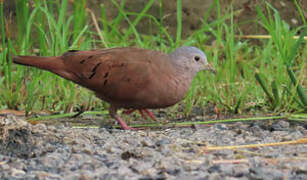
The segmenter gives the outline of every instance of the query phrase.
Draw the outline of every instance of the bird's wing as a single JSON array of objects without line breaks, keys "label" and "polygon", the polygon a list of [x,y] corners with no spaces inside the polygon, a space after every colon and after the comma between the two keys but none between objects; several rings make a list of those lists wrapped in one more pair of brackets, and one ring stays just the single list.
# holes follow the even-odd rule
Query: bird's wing
[{"label": "bird's wing", "polygon": [[114,104],[118,104],[123,107],[127,106],[138,107],[143,105],[155,103],[150,97],[151,95],[156,97],[154,88],[160,89],[152,86],[156,86],[152,82],[156,82],[163,73],[157,74],[158,71],[163,72],[167,65],[167,55],[148,50],[132,48],[114,48],[116,49],[111,49],[91,51],[85,51],[65,53],[62,57],[67,71],[74,76],[71,80],[87,88],[92,90],[102,99]]}]

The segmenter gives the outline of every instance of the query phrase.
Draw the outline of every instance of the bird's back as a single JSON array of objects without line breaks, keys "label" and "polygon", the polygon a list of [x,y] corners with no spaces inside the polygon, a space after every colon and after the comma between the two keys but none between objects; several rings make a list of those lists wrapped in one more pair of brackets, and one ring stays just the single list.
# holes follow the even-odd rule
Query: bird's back
[{"label": "bird's back", "polygon": [[[183,98],[185,94],[178,86],[180,80],[176,79],[175,70],[169,60],[167,54],[161,52],[136,48],[113,48],[108,49],[85,51],[70,51],[63,54],[62,56],[52,57],[52,61],[41,61],[40,65],[34,64],[30,65],[39,67],[48,70],[91,90],[93,90],[98,97],[118,107],[131,108],[160,108],[169,106],[174,104]],[[46,65],[43,63],[52,63],[62,66],[50,65]],[[22,63],[19,59],[20,64],[28,65],[26,63]]]}]

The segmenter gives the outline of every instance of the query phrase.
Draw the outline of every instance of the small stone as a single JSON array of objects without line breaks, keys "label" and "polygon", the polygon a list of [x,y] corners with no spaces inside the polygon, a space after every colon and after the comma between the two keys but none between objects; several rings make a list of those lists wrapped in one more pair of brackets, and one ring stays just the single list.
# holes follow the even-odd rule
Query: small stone
[{"label": "small stone", "polygon": [[171,143],[170,142],[168,139],[163,139],[161,140],[160,140],[155,143],[157,147],[158,145],[158,147],[164,145]]},{"label": "small stone", "polygon": [[25,171],[13,168],[11,170],[12,175],[11,173],[12,177],[17,178],[23,178],[25,175],[26,174]]},{"label": "small stone", "polygon": [[106,152],[110,153],[114,153],[119,152],[119,149],[116,148],[111,146],[109,146],[105,148]]},{"label": "small stone", "polygon": [[209,180],[221,180],[224,178],[220,177],[222,176],[218,174],[220,173],[212,173],[211,175],[210,173]]},{"label": "small stone", "polygon": [[152,172],[154,171],[152,167],[153,165],[152,163],[148,163],[147,161],[146,163],[139,161],[132,161],[131,165],[129,167],[134,171],[142,174],[143,175],[153,175]]},{"label": "small stone", "polygon": [[280,5],[283,7],[286,7],[286,3],[284,1],[280,1]]},{"label": "small stone", "polygon": [[276,130],[286,130],[290,127],[290,123],[286,121],[282,120],[275,122],[272,126],[273,129]]},{"label": "small stone", "polygon": [[194,118],[198,121],[203,120],[205,118],[202,116],[197,116]]},{"label": "small stone", "polygon": [[155,144],[154,143],[152,140],[145,139],[141,141],[141,144],[146,147],[154,147]]},{"label": "small stone", "polygon": [[93,151],[90,147],[86,147],[82,149],[82,152],[89,155],[93,155],[95,153]]},{"label": "small stone", "polygon": [[47,126],[46,125],[42,123],[39,123],[35,125],[34,128],[35,129],[39,129],[41,131],[47,131]]},{"label": "small stone", "polygon": [[283,179],[283,172],[277,169],[269,168],[263,167],[265,168],[257,167],[252,169],[251,178],[260,179],[268,180],[273,179]]},{"label": "small stone", "polygon": [[233,173],[233,165],[231,164],[222,164],[218,167],[220,167],[220,171],[226,174],[227,175],[232,175]]},{"label": "small stone", "polygon": [[223,124],[216,124],[216,128],[220,130],[228,130],[228,129],[227,125]]},{"label": "small stone", "polygon": [[64,145],[65,144],[72,145],[77,144],[77,141],[74,139],[70,137],[64,137],[63,140]]},{"label": "small stone", "polygon": [[36,176],[36,179],[53,179],[57,180],[59,179],[63,179],[63,177],[59,175],[50,173],[43,171],[37,171],[35,172]]},{"label": "small stone", "polygon": [[214,165],[212,166],[207,169],[209,173],[220,172],[221,170],[221,166],[219,165]]},{"label": "small stone", "polygon": [[5,171],[10,169],[10,166],[9,165],[5,163],[6,164],[2,164],[1,163],[0,168],[3,168],[1,169]]},{"label": "small stone", "polygon": [[[307,131],[307,125],[302,126],[298,126],[294,129],[297,131],[299,131],[304,135],[302,136],[307,136]],[[304,126],[305,126],[306,126],[305,128]]]},{"label": "small stone", "polygon": [[298,24],[298,20],[294,18],[291,18],[291,20],[292,24],[297,25]]},{"label": "small stone", "polygon": [[169,146],[163,145],[164,146],[160,146],[157,150],[163,155],[166,156],[171,154],[172,152]]},{"label": "small stone", "polygon": [[236,177],[240,177],[245,176],[249,174],[249,167],[245,164],[241,164],[237,165],[234,165],[233,168],[233,175]]}]

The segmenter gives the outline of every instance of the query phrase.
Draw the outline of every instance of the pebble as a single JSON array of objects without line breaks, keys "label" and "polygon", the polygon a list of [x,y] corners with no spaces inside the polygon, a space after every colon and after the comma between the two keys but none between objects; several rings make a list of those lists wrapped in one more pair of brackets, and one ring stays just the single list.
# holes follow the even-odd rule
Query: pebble
[{"label": "pebble", "polygon": [[286,130],[290,127],[290,123],[286,121],[282,120],[278,121],[276,121],[272,126],[273,129],[276,130]]},{"label": "pebble", "polygon": [[[242,180],[253,179],[307,179],[307,163],[304,157],[307,152],[305,144],[253,148],[251,149],[225,150],[217,150],[211,151],[205,150],[206,146],[222,146],[267,143],[306,138],[306,128],[299,124],[293,124],[283,120],[275,121],[271,126],[262,121],[250,123],[237,123],[217,124],[210,126],[200,126],[196,128],[180,128],[156,130],[133,131],[111,130],[101,128],[91,129],[74,129],[64,125],[54,126],[48,126],[43,124],[31,125],[20,119],[14,117],[14,121],[20,122],[18,129],[11,129],[12,135],[8,137],[5,142],[0,140],[0,179],[124,179],[188,179],[233,180],[238,179]],[[11,147],[15,150],[8,153]]]}]

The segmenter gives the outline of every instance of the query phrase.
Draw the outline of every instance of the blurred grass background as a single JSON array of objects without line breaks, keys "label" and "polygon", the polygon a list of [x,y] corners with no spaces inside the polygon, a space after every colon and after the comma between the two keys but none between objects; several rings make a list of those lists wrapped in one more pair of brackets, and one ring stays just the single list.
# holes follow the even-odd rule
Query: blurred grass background
[{"label": "blurred grass background", "polygon": [[[96,14],[86,7],[87,0],[76,0],[72,2],[68,0],[55,1],[39,0],[34,0],[30,3],[26,0],[15,0],[15,8],[16,18],[15,27],[8,27],[7,20],[4,15],[3,1],[1,1],[1,25],[0,74],[0,109],[8,109],[23,110],[27,113],[33,111],[70,112],[74,111],[82,106],[86,110],[103,110],[107,105],[93,95],[93,93],[70,82],[45,71],[19,66],[12,64],[12,55],[30,55],[51,56],[60,55],[68,50],[75,49],[84,50],[98,48],[123,47],[133,46],[163,51],[167,53],[182,45],[199,47],[206,53],[209,61],[213,63],[218,73],[214,76],[207,73],[199,73],[183,103],[187,114],[196,106],[203,108],[212,103],[220,112],[236,114],[257,113],[265,114],[294,113],[306,112],[307,108],[306,85],[306,64],[307,50],[305,36],[307,36],[307,26],[305,16],[306,8],[301,7],[297,1],[293,1],[300,15],[303,26],[292,27],[283,20],[277,10],[268,3],[256,8],[257,16],[252,21],[266,30],[266,35],[270,35],[270,39],[255,37],[258,41],[244,38],[233,19],[235,12],[231,6],[222,14],[220,0],[214,0],[201,18],[203,24],[190,35],[182,37],[183,31],[182,16],[183,8],[181,0],[176,1],[176,14],[173,18],[177,20],[176,35],[170,34],[167,27],[163,25],[163,20],[166,16],[163,12],[162,0],[149,0],[144,3],[144,9],[137,13],[126,10],[124,0],[120,1],[110,0],[118,10],[118,15],[111,19],[106,16],[107,9],[104,4],[97,4],[100,8],[100,14]],[[152,28],[158,29],[157,32],[140,33],[136,27],[143,20],[147,20]],[[148,11],[156,1],[160,4],[158,17],[151,16]],[[209,23],[208,18],[212,13],[216,13],[217,18]],[[128,23],[127,29],[120,26],[122,22]],[[13,36],[9,34],[13,32],[17,33]]]}]

